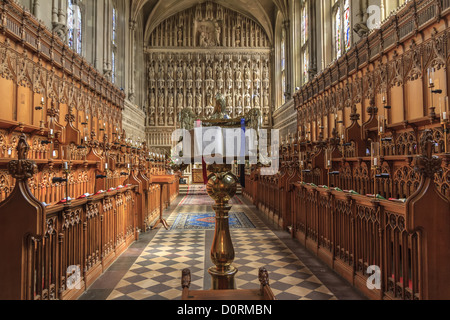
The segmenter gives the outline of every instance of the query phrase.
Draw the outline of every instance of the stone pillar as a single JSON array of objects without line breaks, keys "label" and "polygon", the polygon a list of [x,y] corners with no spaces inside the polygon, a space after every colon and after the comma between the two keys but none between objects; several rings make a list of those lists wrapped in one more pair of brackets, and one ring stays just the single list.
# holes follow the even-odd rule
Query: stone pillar
[{"label": "stone pillar", "polygon": [[92,3],[93,14],[94,27],[93,25],[94,40],[96,40],[92,43],[93,49],[93,53],[94,65],[98,71],[102,71],[104,63],[103,56],[103,51],[104,49],[102,41],[99,39],[103,39],[103,29],[105,18],[102,13],[104,9],[104,0],[97,0]]},{"label": "stone pillar", "polygon": [[34,16],[39,20],[41,19],[40,5],[39,0],[34,0],[33,5],[33,9],[32,11]]},{"label": "stone pillar", "polygon": [[292,68],[293,64],[292,63],[293,60],[291,48],[291,38],[290,21],[291,20],[287,19],[283,21],[282,26],[286,33],[286,49],[285,47],[286,53],[286,92],[282,94],[286,94],[286,101],[290,100],[292,97],[292,82],[293,84],[292,73],[293,75]]},{"label": "stone pillar", "polygon": [[136,21],[130,19],[129,28],[129,61],[130,65],[129,68],[129,87],[128,98],[131,103],[135,103],[135,47],[135,39]]},{"label": "stone pillar", "polygon": [[[62,41],[66,42],[67,26],[67,14],[66,16],[67,9],[67,5],[66,1],[58,0],[53,0],[52,5],[52,31],[57,33],[56,34],[60,37]],[[39,4],[34,3],[33,10],[36,5],[36,9],[39,11],[37,8]]]},{"label": "stone pillar", "polygon": [[67,10],[67,1],[59,0],[58,7],[58,22],[62,25],[67,25],[67,14],[66,16]]},{"label": "stone pillar", "polygon": [[57,0],[52,0],[52,24],[54,25],[58,23],[58,15],[57,15],[58,13]]},{"label": "stone pillar", "polygon": [[112,22],[111,15],[110,1],[104,1],[104,17],[103,26],[104,24],[103,33],[103,69],[105,77],[111,77],[111,52],[112,54],[111,47],[111,20]]},{"label": "stone pillar", "polygon": [[316,29],[311,26],[317,26],[316,11],[316,1],[309,1],[309,22],[308,30],[310,31],[309,40],[309,56],[310,62],[309,60],[308,80],[312,79],[316,75],[317,71],[318,64],[316,51],[318,50],[317,41]]}]

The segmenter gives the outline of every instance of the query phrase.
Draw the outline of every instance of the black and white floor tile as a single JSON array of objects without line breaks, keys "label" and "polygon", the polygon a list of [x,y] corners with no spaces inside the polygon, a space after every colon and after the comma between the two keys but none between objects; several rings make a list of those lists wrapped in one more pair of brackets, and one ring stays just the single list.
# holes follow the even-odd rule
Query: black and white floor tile
[{"label": "black and white floor tile", "polygon": [[[138,249],[130,248],[129,256],[125,255],[126,262],[117,262],[118,266],[108,276],[108,272],[98,280],[99,284],[95,284],[81,299],[126,300],[181,300],[181,271],[186,268],[190,269],[192,278],[191,290],[207,290],[211,288],[210,277],[207,271],[211,265],[210,250],[214,235],[214,230],[167,230],[161,228],[143,236],[149,238],[147,244]],[[243,198],[243,205],[233,205],[232,212],[244,212],[256,228],[240,229],[232,229],[231,234],[236,256],[232,265],[238,269],[236,284],[237,289],[252,289],[259,288],[258,271],[261,266],[268,270],[271,288],[278,300],[334,300],[339,299],[298,257],[259,216],[254,206],[248,205]],[[167,221],[171,226],[180,213],[193,212],[197,213],[212,212],[212,208],[206,205],[178,206],[174,204]],[[360,297],[355,293],[354,297]]]}]

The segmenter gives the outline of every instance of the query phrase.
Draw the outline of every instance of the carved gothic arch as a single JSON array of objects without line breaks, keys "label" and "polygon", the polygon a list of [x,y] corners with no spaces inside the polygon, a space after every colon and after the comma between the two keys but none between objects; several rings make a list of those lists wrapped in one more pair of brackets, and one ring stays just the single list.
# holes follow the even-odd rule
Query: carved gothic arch
[{"label": "carved gothic arch", "polygon": [[[256,22],[262,27],[269,39],[269,43],[273,44],[274,36],[272,23],[269,14],[260,2],[259,0],[252,1],[250,5],[247,1],[241,0],[225,1],[227,0],[216,0],[214,2],[230,10],[236,11]],[[144,43],[148,43],[153,30],[165,20],[178,13],[193,7],[199,3],[198,0],[187,0],[183,1],[173,0],[160,0],[155,5],[147,19],[144,35]],[[146,4],[150,0],[137,0],[132,6],[132,13],[133,21],[139,15],[139,11],[143,9]],[[282,10],[285,6],[281,4],[286,1],[280,0],[272,1],[278,9]]]}]

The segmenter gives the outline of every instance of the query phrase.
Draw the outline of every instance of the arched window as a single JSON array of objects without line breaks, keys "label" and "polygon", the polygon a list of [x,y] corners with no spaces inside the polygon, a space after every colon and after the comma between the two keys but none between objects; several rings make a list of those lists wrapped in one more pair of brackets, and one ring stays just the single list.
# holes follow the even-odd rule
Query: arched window
[{"label": "arched window", "polygon": [[282,104],[286,104],[286,31],[284,27],[282,27],[281,36],[281,81],[282,89],[281,87],[282,97]]},{"label": "arched window", "polygon": [[117,47],[117,10],[113,5],[112,12],[112,37],[111,42],[112,40],[111,61],[111,79],[114,84],[116,80],[116,67]]},{"label": "arched window", "polygon": [[350,5],[350,0],[345,0],[344,3],[343,19],[344,27],[344,47],[346,51],[351,48],[351,26]]},{"label": "arched window", "polygon": [[343,54],[351,47],[352,42],[351,15],[350,0],[334,0],[333,10],[334,28],[335,57],[335,58],[339,58]]},{"label": "arched window", "polygon": [[303,3],[303,7],[301,11],[301,51],[302,61],[302,78],[303,84],[307,83],[309,79],[309,72],[308,74],[309,68],[309,19],[307,2],[306,1]]},{"label": "arched window", "polygon": [[68,44],[72,50],[81,55],[82,53],[82,29],[83,25],[81,5],[81,0],[68,0],[67,24],[68,28]]}]

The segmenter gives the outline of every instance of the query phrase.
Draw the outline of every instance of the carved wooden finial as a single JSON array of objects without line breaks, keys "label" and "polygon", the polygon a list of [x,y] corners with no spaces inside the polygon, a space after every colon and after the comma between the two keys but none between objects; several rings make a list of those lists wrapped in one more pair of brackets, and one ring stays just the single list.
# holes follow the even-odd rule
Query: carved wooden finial
[{"label": "carved wooden finial", "polygon": [[442,165],[442,159],[436,156],[432,156],[433,150],[433,145],[435,144],[431,130],[426,130],[421,138],[420,145],[421,155],[417,156],[415,160],[415,170],[426,178],[434,179],[435,174],[442,170],[441,163]]},{"label": "carved wooden finial", "polygon": [[191,274],[189,269],[184,269],[182,272],[182,288],[189,288],[191,283]]},{"label": "carved wooden finial", "polygon": [[26,140],[26,138],[25,134],[22,134],[19,139],[19,141],[17,145],[17,148],[18,160],[27,160],[28,150],[29,152],[29,146]]},{"label": "carved wooden finial", "polygon": [[262,267],[259,270],[259,278],[258,276],[261,286],[269,286],[269,276],[267,271],[266,268]]},{"label": "carved wooden finial", "polygon": [[8,165],[8,171],[15,179],[20,180],[26,180],[30,178],[39,171],[38,170],[36,163],[27,159],[29,148],[27,141],[26,135],[22,134],[19,139],[17,147],[18,160],[11,161]]}]

